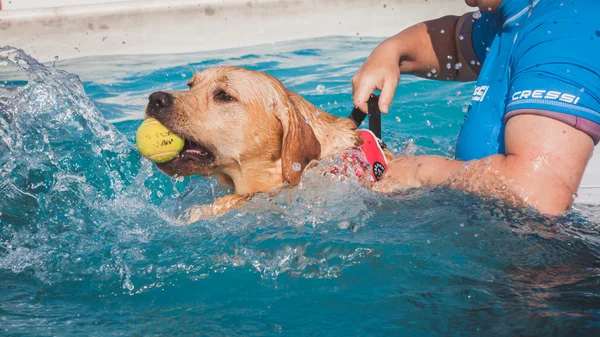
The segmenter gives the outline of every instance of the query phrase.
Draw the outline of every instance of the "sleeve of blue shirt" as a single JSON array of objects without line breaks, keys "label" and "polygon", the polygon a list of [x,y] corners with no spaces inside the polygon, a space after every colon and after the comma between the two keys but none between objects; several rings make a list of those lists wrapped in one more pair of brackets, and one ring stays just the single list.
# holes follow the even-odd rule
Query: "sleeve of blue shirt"
[{"label": "sleeve of blue shirt", "polygon": [[474,51],[480,62],[483,64],[486,57],[486,48],[490,46],[498,32],[499,18],[497,14],[493,13],[481,13],[481,16],[474,22],[472,32],[472,42]]},{"label": "sleeve of blue shirt", "polygon": [[600,30],[593,10],[577,12],[571,8],[566,8],[562,11],[548,11],[548,15],[541,15],[527,25],[517,37],[510,63],[511,70],[506,112],[523,109],[539,109],[569,114],[600,123]]}]

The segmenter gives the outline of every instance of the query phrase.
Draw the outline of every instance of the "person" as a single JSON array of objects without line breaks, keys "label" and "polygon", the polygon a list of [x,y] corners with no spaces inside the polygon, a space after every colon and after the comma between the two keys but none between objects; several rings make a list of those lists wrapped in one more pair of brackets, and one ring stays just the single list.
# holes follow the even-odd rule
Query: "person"
[{"label": "person", "polygon": [[600,63],[597,59],[600,54],[600,29],[596,22],[600,7],[600,0],[466,0],[467,5],[480,10],[460,16],[447,16],[415,25],[386,40],[375,48],[352,79],[353,99],[356,106],[366,113],[368,97],[376,90],[380,90],[379,109],[387,114],[402,73],[425,77],[427,73],[439,80],[470,81],[477,80],[469,111],[457,140],[455,159],[433,156],[419,156],[398,158],[391,162],[383,178],[375,187],[382,191],[442,184],[480,194],[497,196],[519,203],[525,203],[548,215],[559,215],[570,209],[587,164],[600,137]]}]

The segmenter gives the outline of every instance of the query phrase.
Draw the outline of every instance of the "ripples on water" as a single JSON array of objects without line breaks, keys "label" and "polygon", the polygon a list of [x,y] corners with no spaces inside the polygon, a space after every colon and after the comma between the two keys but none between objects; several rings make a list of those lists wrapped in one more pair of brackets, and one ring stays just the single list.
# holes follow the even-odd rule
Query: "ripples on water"
[{"label": "ripples on water", "polygon": [[[59,63],[58,68],[72,69],[84,79],[50,66],[44,66],[11,47],[1,49],[0,61],[13,67],[0,92],[0,335],[22,335],[322,335],[591,335],[600,328],[598,209],[589,206],[555,221],[539,217],[532,212],[510,210],[496,202],[442,189],[414,191],[390,197],[379,196],[350,181],[334,182],[307,171],[300,188],[286,189],[274,197],[263,196],[217,220],[177,227],[174,218],[187,205],[207,202],[228,192],[206,179],[170,180],[137,154],[132,142],[147,95],[154,90],[170,88],[182,89],[193,72],[214,64],[241,65],[270,73],[326,111],[345,117],[351,108],[348,80],[377,41],[348,39],[325,39],[234,51],[164,57],[85,59]],[[408,76],[398,91],[395,108],[385,120],[386,140],[398,152],[412,140],[421,153],[452,155],[454,142],[470,92],[469,85],[420,81]]]}]

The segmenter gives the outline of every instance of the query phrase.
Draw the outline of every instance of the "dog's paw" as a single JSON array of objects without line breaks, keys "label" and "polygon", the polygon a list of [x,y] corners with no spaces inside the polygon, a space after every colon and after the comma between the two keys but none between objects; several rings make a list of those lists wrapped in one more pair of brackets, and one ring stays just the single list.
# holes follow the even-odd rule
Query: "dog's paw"
[{"label": "dog's paw", "polygon": [[182,214],[178,216],[178,220],[179,224],[184,225],[188,225],[196,222],[202,220],[209,220],[214,217],[218,215],[215,211],[213,205],[203,205],[199,206],[193,206],[185,210]]},{"label": "dog's paw", "polygon": [[239,207],[246,203],[252,196],[246,195],[241,196],[239,195],[228,195],[215,200],[214,204],[207,205],[193,206],[184,211],[178,218],[183,224],[190,224],[202,220],[210,220],[220,216],[228,212],[230,209]]},{"label": "dog's paw", "polygon": [[414,187],[412,187],[400,184],[397,183],[391,180],[386,180],[385,179],[371,185],[372,190],[376,192],[386,194],[390,194],[404,192]]}]

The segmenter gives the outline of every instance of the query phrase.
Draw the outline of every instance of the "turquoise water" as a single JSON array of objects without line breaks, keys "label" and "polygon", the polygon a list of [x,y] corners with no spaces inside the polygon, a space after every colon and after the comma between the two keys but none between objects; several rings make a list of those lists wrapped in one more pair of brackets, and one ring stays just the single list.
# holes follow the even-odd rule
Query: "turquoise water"
[{"label": "turquoise water", "polygon": [[[352,110],[349,80],[378,40],[353,38],[328,38],[236,50],[171,56],[99,57],[57,62],[55,67],[42,65],[18,51],[7,48],[0,52],[1,61],[18,67],[0,74],[5,78],[0,93],[0,336],[133,336],[198,335],[221,336],[321,335],[498,336],[531,335],[589,336],[600,331],[600,269],[599,210],[581,208],[560,219],[545,219],[528,210],[511,210],[497,202],[443,189],[421,189],[390,196],[376,195],[352,181],[337,182],[306,172],[301,187],[284,190],[273,198],[260,197],[217,220],[179,227],[175,217],[190,204],[206,203],[227,192],[211,180],[195,178],[176,181],[166,177],[138,155],[132,142],[148,95],[155,90],[182,89],[193,73],[212,65],[233,64],[267,72],[322,109],[341,117]],[[398,90],[392,112],[383,119],[384,138],[392,150],[400,152],[409,144],[415,153],[451,155],[474,85],[433,82],[405,76]]]}]

